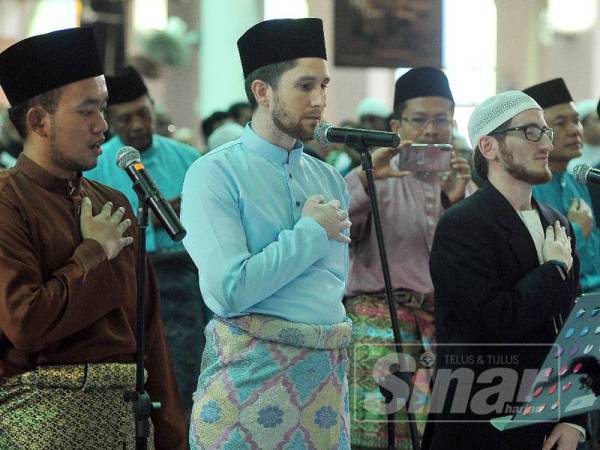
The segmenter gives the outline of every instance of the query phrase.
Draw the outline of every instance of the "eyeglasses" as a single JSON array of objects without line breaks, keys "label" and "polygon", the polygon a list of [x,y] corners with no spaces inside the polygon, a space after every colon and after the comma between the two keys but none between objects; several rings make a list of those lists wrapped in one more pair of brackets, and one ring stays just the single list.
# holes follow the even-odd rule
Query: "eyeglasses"
[{"label": "eyeglasses", "polygon": [[543,128],[536,125],[531,124],[529,125],[521,126],[499,130],[489,134],[492,135],[505,133],[511,131],[523,131],[526,139],[533,142],[539,142],[542,138],[543,135],[546,135],[550,143],[552,143],[554,134],[554,130],[552,128],[544,127]]},{"label": "eyeglasses", "polygon": [[407,122],[413,127],[417,129],[423,129],[431,122],[433,123],[434,127],[439,129],[451,127],[451,119],[444,117],[438,117],[430,118],[423,116],[425,117],[402,117],[402,120]]}]

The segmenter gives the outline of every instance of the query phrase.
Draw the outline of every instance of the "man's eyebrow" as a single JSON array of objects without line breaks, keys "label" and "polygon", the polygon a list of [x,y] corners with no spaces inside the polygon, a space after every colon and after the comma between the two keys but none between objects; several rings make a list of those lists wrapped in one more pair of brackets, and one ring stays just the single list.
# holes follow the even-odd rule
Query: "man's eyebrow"
[{"label": "man's eyebrow", "polygon": [[560,114],[553,118],[553,121],[560,119],[565,119],[572,118],[576,117],[579,118],[579,113],[577,112],[574,112],[570,113],[564,113]]},{"label": "man's eyebrow", "polygon": [[105,103],[107,99],[106,98],[88,97],[79,104],[80,107],[94,106],[99,105],[105,104]]},{"label": "man's eyebrow", "polygon": [[[309,82],[314,82],[318,80],[318,77],[312,76],[302,76],[296,80],[296,83]],[[330,77],[325,77],[322,82],[326,84],[330,82]]]}]

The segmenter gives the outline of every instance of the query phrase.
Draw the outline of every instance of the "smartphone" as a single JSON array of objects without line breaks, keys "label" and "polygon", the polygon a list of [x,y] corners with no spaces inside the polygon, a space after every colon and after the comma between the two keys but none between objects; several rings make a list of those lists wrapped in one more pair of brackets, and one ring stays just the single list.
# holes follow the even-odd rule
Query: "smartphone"
[{"label": "smartphone", "polygon": [[398,153],[396,164],[396,168],[401,171],[420,172],[442,172],[449,171],[451,167],[451,149],[453,148],[451,144],[420,144],[416,143]]}]

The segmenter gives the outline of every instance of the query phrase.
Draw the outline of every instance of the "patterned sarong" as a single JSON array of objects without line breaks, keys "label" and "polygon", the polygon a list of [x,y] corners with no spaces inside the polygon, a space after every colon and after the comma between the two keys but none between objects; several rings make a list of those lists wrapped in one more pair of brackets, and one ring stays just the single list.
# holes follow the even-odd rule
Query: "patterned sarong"
[{"label": "patterned sarong", "polygon": [[[353,322],[352,344],[349,349],[350,364],[349,369],[349,387],[351,426],[351,439],[353,448],[373,448],[386,449],[388,440],[387,415],[375,413],[364,404],[367,398],[375,398],[384,403],[384,398],[373,375],[373,370],[377,361],[395,351],[388,304],[384,295],[360,295],[346,300],[345,304],[348,316]],[[394,294],[396,300],[398,321],[403,344],[409,344],[402,349],[418,362],[426,349],[430,351],[435,332],[432,310],[433,306],[433,297],[404,291],[399,291]],[[417,386],[413,391],[418,397],[415,417],[420,438],[424,430],[430,395],[427,381],[412,379]],[[406,410],[396,413],[396,449],[403,450],[412,448]]]},{"label": "patterned sarong", "polygon": [[224,449],[289,450],[298,448],[321,450],[350,448],[349,437],[347,373],[347,349],[351,336],[351,321],[328,326],[311,325],[292,322],[268,316],[251,315],[233,319],[213,318],[206,328],[206,345],[191,418],[190,443],[193,450]]},{"label": "patterned sarong", "polygon": [[[123,392],[135,390],[135,364],[110,364],[46,366],[17,376],[0,380],[0,449],[21,450],[114,450],[135,450],[135,423],[131,403],[124,403]],[[148,449],[154,448],[152,428],[148,441]]]}]

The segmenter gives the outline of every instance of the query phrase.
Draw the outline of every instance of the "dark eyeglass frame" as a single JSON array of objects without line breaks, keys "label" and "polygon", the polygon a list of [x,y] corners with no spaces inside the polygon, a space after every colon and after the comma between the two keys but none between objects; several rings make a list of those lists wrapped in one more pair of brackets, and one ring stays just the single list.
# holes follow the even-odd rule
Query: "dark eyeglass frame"
[{"label": "dark eyeglass frame", "polygon": [[[548,138],[550,143],[554,142],[553,141],[554,133],[554,128],[544,127],[540,127],[534,124],[520,126],[498,130],[489,134],[491,136],[498,134],[501,134],[512,131],[523,131],[524,136],[528,141],[535,142],[539,142],[545,134]],[[533,138],[528,134],[528,130],[530,130],[533,129],[538,133],[538,138]]]}]

